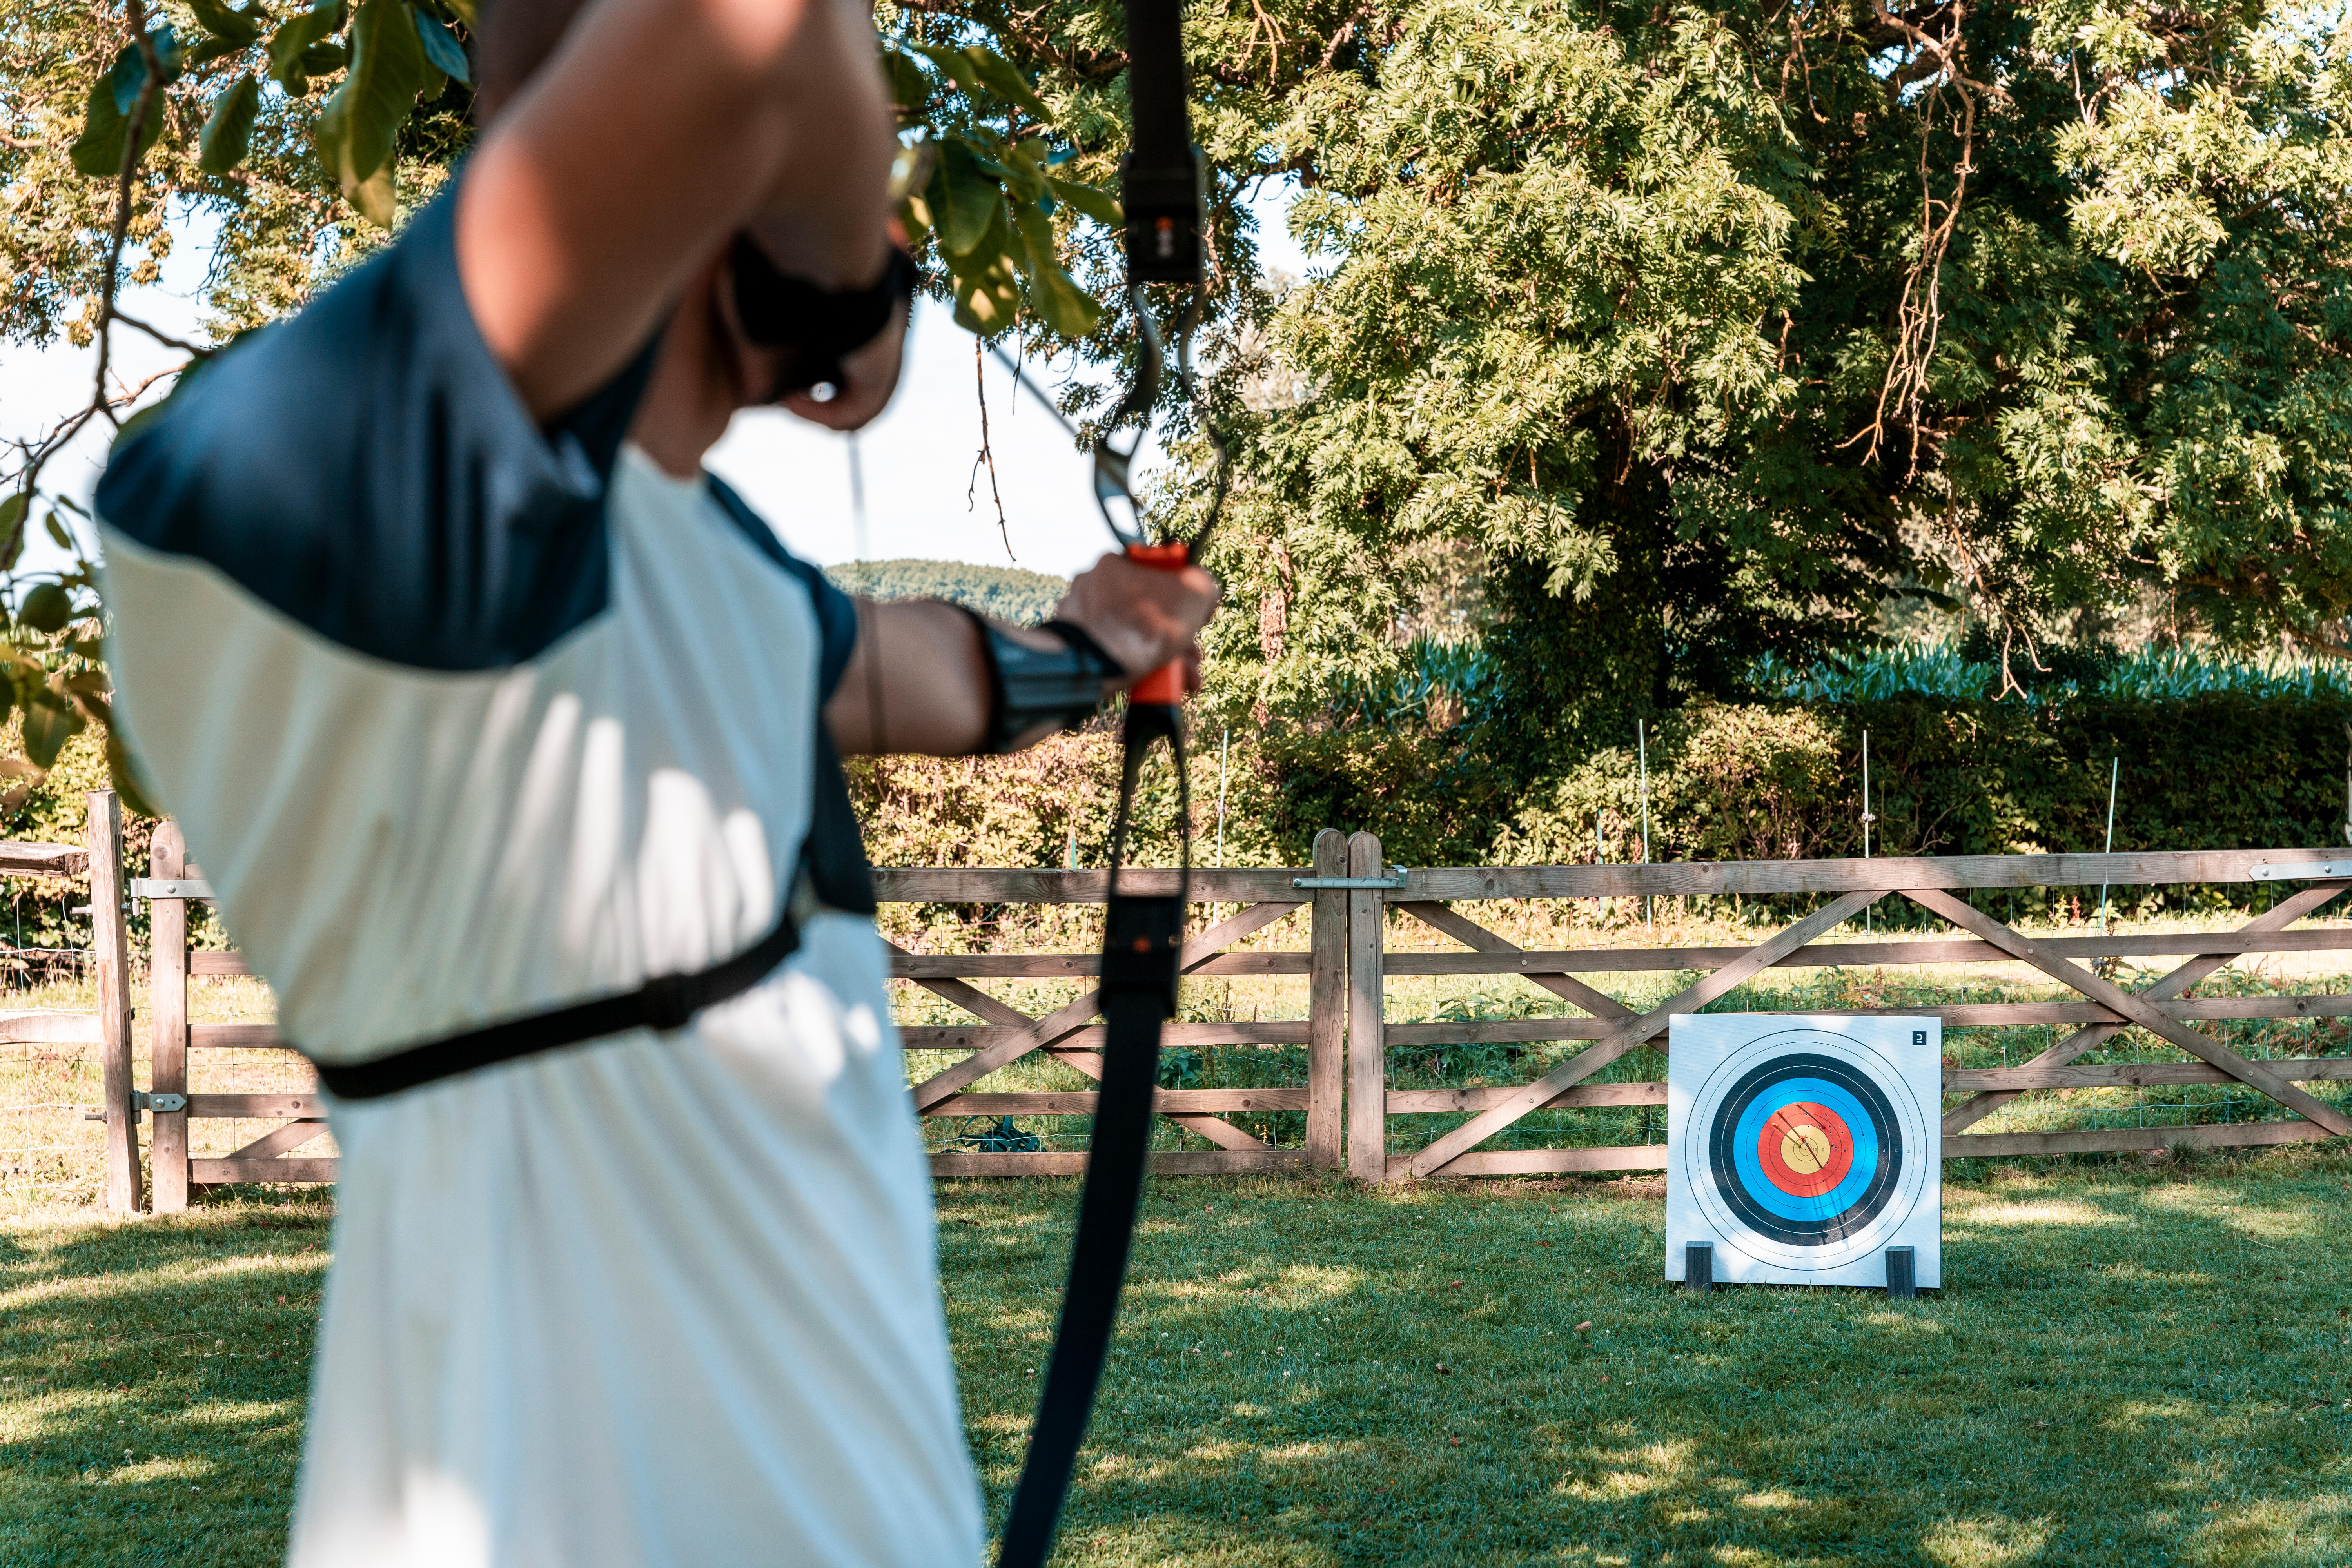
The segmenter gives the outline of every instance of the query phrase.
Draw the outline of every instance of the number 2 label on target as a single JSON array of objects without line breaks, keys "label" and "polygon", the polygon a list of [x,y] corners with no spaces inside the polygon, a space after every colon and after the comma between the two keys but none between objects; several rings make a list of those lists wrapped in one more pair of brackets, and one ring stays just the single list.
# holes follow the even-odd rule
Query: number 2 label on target
[{"label": "number 2 label on target", "polygon": [[1911,1247],[1917,1287],[1940,1286],[1940,1184],[1941,1022],[1936,1018],[1780,1015],[1675,1016],[1669,1032],[1666,1279],[1682,1281],[1690,1243],[1712,1247],[1712,1278],[1723,1282],[1885,1286],[1887,1247]]}]

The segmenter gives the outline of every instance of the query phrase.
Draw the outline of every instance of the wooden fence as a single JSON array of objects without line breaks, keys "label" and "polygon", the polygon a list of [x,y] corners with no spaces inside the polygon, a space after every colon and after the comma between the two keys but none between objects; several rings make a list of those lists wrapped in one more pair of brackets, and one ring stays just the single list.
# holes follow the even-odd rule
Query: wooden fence
[{"label": "wooden fence", "polygon": [[[1214,1148],[1155,1152],[1163,1173],[1341,1168],[1364,1181],[1664,1168],[1663,1143],[1562,1148],[1480,1148],[1537,1110],[1664,1104],[1661,1081],[1599,1082],[1595,1075],[1637,1047],[1663,1048],[1670,1017],[1699,1009],[1768,969],[2017,963],[2074,992],[2063,1001],[1945,1003],[1841,1010],[1939,1016],[1948,1029],[2073,1024],[2074,1031],[2021,1066],[1947,1068],[1946,1158],[2262,1144],[2352,1134],[2352,1115],[2299,1086],[2352,1077],[2352,1057],[2249,1059],[2193,1026],[2216,1019],[2352,1017],[2352,995],[2302,994],[2196,998],[2191,989],[2244,953],[2352,951],[2352,928],[2290,929],[2352,887],[2352,853],[2295,850],[1414,869],[1385,868],[1376,837],[1323,832],[1311,867],[1194,870],[1190,895],[1212,918],[1181,953],[1187,976],[1306,975],[1305,1016],[1295,1019],[1178,1022],[1167,1030],[1169,1047],[1304,1047],[1304,1082],[1265,1088],[1161,1089],[1158,1110]],[[173,823],[158,825],[146,879],[122,879],[120,807],[104,791],[92,796],[88,846],[0,844],[0,874],[89,875],[99,1016],[17,1016],[5,1038],[88,1038],[103,1052],[109,1208],[141,1206],[137,1114],[149,1111],[154,1209],[168,1213],[215,1183],[333,1181],[334,1159],[289,1157],[327,1130],[316,1092],[228,1095],[191,1090],[191,1058],[209,1047],[283,1047],[274,1026],[189,1022],[189,979],[247,973],[239,955],[188,949],[186,903],[211,896]],[[891,973],[961,1008],[971,1022],[904,1027],[909,1048],[962,1053],[912,1088],[913,1107],[924,1118],[1084,1118],[1097,1108],[1093,1091],[988,1092],[971,1086],[1034,1052],[1098,1079],[1103,1042],[1095,991],[1034,1016],[972,984],[983,979],[1084,980],[1098,972],[1095,952],[927,953],[891,949]],[[1453,908],[1461,901],[1810,895],[1828,901],[1752,945],[1523,950]],[[2284,889],[2270,910],[2230,931],[2030,939],[1975,907],[1969,895],[1990,889],[2268,882]],[[2101,1087],[2241,1084],[2287,1114],[2225,1124],[1973,1134],[1965,1130],[2021,1094]],[[1103,871],[880,868],[877,890],[883,902],[993,906],[1100,904],[1108,880]],[[1414,975],[1520,976],[1580,1009],[1572,1016],[1390,1022],[1385,980]],[[1452,1046],[1591,1041],[1530,1082],[1496,1087],[1402,1089],[1391,1084],[1391,1057]],[[149,900],[150,1088],[133,1086],[127,899]],[[938,1175],[1063,1175],[1084,1170],[1083,1151],[935,1152]],[[1952,936],[1876,940],[1842,928],[1889,896],[1907,900],[1955,928]],[[279,1124],[224,1158],[191,1158],[188,1122],[207,1118],[270,1119]],[[2084,1064],[2079,1059],[2135,1025],[2182,1050],[2183,1062]],[[1703,976],[1662,1002],[1638,1009],[1592,983],[1602,977],[1694,971]],[[2166,954],[2191,956],[2139,990],[2125,990],[2085,962]],[[1304,1113],[1300,1146],[1276,1147],[1230,1119],[1264,1110]],[[1389,931],[1399,916],[1454,942],[1458,952],[1395,949]],[[1460,1117],[1419,1147],[1397,1148],[1392,1118]],[[1235,946],[1303,910],[1305,947]],[[1139,890],[1173,891],[1174,871],[1128,871]]]},{"label": "wooden fence", "polygon": [[[1939,1016],[1948,1029],[2036,1024],[2080,1026],[2031,1061],[2011,1068],[1946,1068],[1947,1092],[1969,1096],[1941,1119],[1945,1159],[2271,1143],[2352,1133],[2352,1116],[2298,1085],[2352,1076],[2352,1058],[2252,1061],[2191,1026],[2199,1020],[2352,1016],[2352,995],[2305,994],[2189,999],[2189,990],[2242,953],[2352,950],[2352,929],[2287,930],[2352,886],[2352,855],[2322,849],[2081,856],[1905,858],[1803,861],[1435,869],[1403,873],[1394,886],[1350,892],[1349,1171],[1362,1180],[1664,1168],[1663,1143],[1599,1148],[1480,1150],[1479,1146],[1538,1109],[1665,1102],[1663,1082],[1587,1084],[1603,1068],[1637,1047],[1663,1047],[1671,1016],[1696,1011],[1769,968],[2022,963],[2070,988],[2077,998],[2053,1002],[1922,1005],[1840,1010]],[[1827,896],[1825,905],[1751,946],[1524,952],[1452,909],[1460,900],[1792,894]],[[2028,938],[1975,907],[1965,895],[1988,889],[2291,882],[2296,889],[2238,930],[2127,937]],[[2294,1113],[2286,1119],[2224,1124],[1971,1135],[1963,1130],[2023,1092],[2190,1081],[2242,1084]],[[1382,980],[1395,974],[1518,974],[1575,1005],[1583,1017],[1402,1024],[1385,1020]],[[1402,1092],[1387,1086],[1387,1053],[1396,1047],[1494,1041],[1590,1040],[1592,1044],[1533,1081],[1517,1087]],[[1822,940],[1890,894],[1914,903],[1965,934],[1929,940]],[[1706,975],[1660,1004],[1638,1011],[1578,976],[1701,970]],[[2182,1063],[2075,1065],[2104,1042],[2136,1024],[2197,1059]],[[2081,961],[2155,954],[2195,955],[2138,991],[2123,990]],[[1388,953],[1383,905],[1460,942],[1467,952]],[[1391,1151],[1388,1118],[1435,1111],[1466,1113],[1464,1121],[1417,1149]],[[1360,833],[1349,842],[1350,869],[1365,876],[1381,864],[1378,838]]]},{"label": "wooden fence", "polygon": [[[1479,1149],[1536,1110],[1665,1104],[1664,1082],[1590,1082],[1601,1068],[1641,1046],[1663,1049],[1670,1017],[1701,1008],[1766,969],[2021,963],[2071,988],[2074,1000],[1843,1009],[1940,1016],[1948,1030],[2047,1023],[2079,1026],[2019,1067],[1947,1069],[1947,1090],[1969,1097],[1943,1116],[1946,1158],[2262,1144],[2352,1133],[2352,1117],[2298,1085],[2352,1077],[2352,1058],[2249,1060],[2191,1026],[2202,1020],[2352,1016],[2352,995],[2303,994],[2195,999],[2186,994],[2243,952],[2352,951],[2352,929],[2287,930],[2352,886],[2352,856],[2298,850],[1417,869],[1384,868],[1377,837],[1320,835],[1314,867],[1194,872],[1193,899],[1244,906],[1187,944],[1187,974],[1308,974],[1307,1017],[1294,1022],[1176,1024],[1170,1045],[1307,1043],[1307,1081],[1297,1089],[1160,1090],[1162,1112],[1223,1146],[1213,1152],[1156,1153],[1155,1168],[1173,1172],[1341,1166],[1360,1180],[1664,1168],[1664,1146]],[[1090,1093],[974,1094],[965,1087],[1034,1050],[1099,1075],[1091,994],[1040,1019],[1023,1016],[969,983],[985,977],[1079,977],[1096,973],[1092,953],[895,956],[893,973],[971,1010],[981,1026],[907,1029],[908,1044],[971,1052],[914,1090],[922,1115],[1087,1115]],[[1793,894],[1826,896],[1824,906],[1750,946],[1523,951],[1452,908],[1462,901]],[[2028,938],[1975,908],[1964,895],[1985,889],[2284,882],[2294,889],[2239,930],[2134,936]],[[2024,1092],[2192,1082],[2242,1084],[2293,1113],[2282,1119],[2218,1124],[1968,1135],[1964,1130]],[[1575,1005],[1580,1017],[1389,1022],[1384,981],[1391,975],[1519,975]],[[1516,1087],[1415,1089],[1391,1087],[1391,1054],[1444,1046],[1589,1040],[1594,1043],[1532,1082]],[[997,905],[1100,901],[1103,873],[908,868],[877,873],[885,900]],[[1958,929],[1953,938],[1824,941],[1890,894],[1916,904]],[[1084,1169],[1082,1152],[934,1154],[939,1174],[1060,1173]],[[2188,1062],[2080,1065],[2079,1058],[2134,1024],[2189,1053]],[[1217,1110],[1304,1109],[1305,1148],[1276,1150],[1218,1120]],[[1591,976],[1706,971],[1665,1002],[1640,1011],[1590,983]],[[1313,910],[1308,951],[1230,952],[1228,946],[1307,903]],[[2084,960],[2193,954],[2145,989],[2128,992],[2084,966]],[[1462,1121],[1419,1149],[1391,1151],[1391,1117],[1460,1114]],[[1391,910],[1462,944],[1460,952],[1389,952]],[[1140,873],[1155,891],[1172,888],[1172,873]]]}]

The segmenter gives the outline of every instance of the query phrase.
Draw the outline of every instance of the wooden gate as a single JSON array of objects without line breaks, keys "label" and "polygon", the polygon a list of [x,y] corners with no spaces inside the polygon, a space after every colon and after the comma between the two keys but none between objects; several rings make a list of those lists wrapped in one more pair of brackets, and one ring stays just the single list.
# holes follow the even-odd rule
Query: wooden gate
[{"label": "wooden gate", "polygon": [[[2052,1023],[2081,1026],[2029,1063],[2009,1068],[1946,1069],[1947,1091],[1971,1096],[1942,1118],[1946,1158],[2271,1143],[2352,1133],[2352,1115],[2299,1088],[2301,1082],[2352,1077],[2352,1058],[2249,1060],[2191,1026],[2203,1019],[2352,1016],[2352,996],[2313,994],[2190,999],[2186,993],[2242,953],[2352,950],[2352,929],[2287,930],[2352,886],[2352,858],[2326,850],[2251,851],[1431,869],[1403,872],[1391,887],[1350,892],[1349,1171],[1362,1180],[1664,1168],[1664,1143],[1597,1148],[1482,1150],[1478,1146],[1538,1109],[1664,1103],[1663,1082],[1588,1083],[1602,1068],[1640,1046],[1662,1048],[1671,1016],[1696,1011],[1767,968],[2021,962],[2073,989],[2078,998],[2055,1002],[1923,1005],[1843,1011],[1938,1016],[1948,1028]],[[1453,910],[1462,900],[1791,894],[1826,896],[1828,902],[1753,946],[1524,951]],[[2294,884],[2296,889],[2237,930],[2136,936],[2028,938],[1973,906],[1964,895],[1979,889],[2261,881]],[[2232,1081],[2244,1085],[2294,1113],[2289,1119],[2231,1124],[1969,1135],[1963,1130],[2022,1092],[2115,1085]],[[1582,1017],[1407,1024],[1385,1020],[1382,981],[1399,974],[1519,974],[1581,1008]],[[1402,1090],[1388,1087],[1390,1051],[1444,1043],[1591,1040],[1592,1044],[1533,1081],[1518,1087]],[[1961,934],[1925,940],[1822,940],[1890,894],[1934,913]],[[1709,973],[1661,1004],[1638,1011],[1578,976],[1690,969]],[[2197,1058],[2187,1063],[2076,1065],[2080,1058],[2134,1024]],[[2186,953],[2196,955],[2138,991],[2125,990],[2084,965],[2086,959]],[[1384,941],[1390,908],[1462,943],[1465,952],[1389,952]],[[1466,1120],[1417,1149],[1391,1152],[1387,1118],[1441,1111],[1467,1112]],[[1360,876],[1381,866],[1379,839],[1359,833],[1349,843],[1350,867]]]},{"label": "wooden gate", "polygon": [[[1345,878],[1345,840],[1328,829],[1318,836],[1313,868],[1192,871],[1188,897],[1194,902],[1243,906],[1187,940],[1180,962],[1187,976],[1307,974],[1309,1016],[1297,1020],[1171,1023],[1162,1036],[1165,1047],[1302,1044],[1307,1048],[1306,1082],[1275,1089],[1160,1089],[1155,1108],[1171,1121],[1219,1146],[1210,1151],[1156,1151],[1151,1168],[1165,1173],[1335,1168],[1340,1163],[1346,891],[1298,885]],[[892,973],[953,1003],[978,1020],[971,1026],[908,1026],[900,1030],[908,1048],[959,1049],[969,1054],[914,1086],[914,1106],[921,1117],[1091,1116],[1098,1097],[1093,1092],[974,1093],[967,1086],[1033,1052],[1043,1052],[1093,1079],[1102,1077],[1099,994],[1092,989],[1041,1017],[1024,1014],[969,983],[977,978],[1082,978],[1100,973],[1097,952],[918,954],[892,948]],[[1107,872],[881,868],[875,875],[881,901],[964,905],[1103,903],[1108,891]],[[940,1175],[1069,1174],[1086,1167],[1083,1151],[937,1152],[930,1159]],[[1307,1117],[1303,1149],[1277,1149],[1225,1119],[1233,1112],[1297,1110]],[[1231,951],[1236,943],[1304,908],[1309,912],[1307,949]],[[1140,869],[1122,872],[1122,884],[1139,892],[1169,893],[1177,889],[1174,871]]]},{"label": "wooden gate", "polygon": [[[1328,831],[1318,841],[1318,868],[1192,872],[1192,900],[1244,906],[1188,941],[1181,961],[1187,975],[1307,973],[1311,1016],[1297,1020],[1173,1023],[1165,1033],[1168,1047],[1304,1044],[1307,1080],[1298,1086],[1238,1089],[1161,1089],[1160,1112],[1219,1148],[1155,1152],[1153,1169],[1171,1173],[1338,1167],[1339,1163],[1345,894],[1296,888],[1298,879],[1345,873],[1342,836]],[[192,1091],[191,1059],[205,1048],[284,1048],[274,1026],[189,1023],[188,979],[248,973],[238,953],[188,950],[186,904],[212,897],[197,868],[187,864],[178,826],[165,822],[155,832],[149,876],[131,885],[150,904],[151,1088],[137,1102],[152,1112],[151,1150],[155,1212],[178,1212],[197,1186],[244,1182],[332,1183],[338,1161],[288,1155],[329,1131],[316,1090],[266,1095]],[[1098,994],[1092,990],[1042,1017],[1024,1014],[970,983],[975,978],[1082,978],[1099,972],[1096,952],[923,954],[891,949],[892,972],[971,1013],[972,1026],[910,1026],[901,1031],[909,1048],[961,1049],[971,1054],[914,1087],[915,1108],[923,1117],[1091,1117],[1097,1097],[1092,1092],[972,1093],[966,1086],[1032,1052],[1042,1052],[1093,1079],[1101,1076]],[[980,904],[1101,903],[1108,890],[1106,872],[880,868],[877,893],[885,901]],[[1083,1151],[942,1152],[931,1157],[936,1174],[1075,1174],[1086,1166]],[[192,1158],[187,1124],[194,1119],[284,1119],[246,1145],[221,1158]],[[1303,1110],[1307,1130],[1304,1149],[1276,1148],[1226,1120],[1236,1111]],[[1230,951],[1233,945],[1302,909],[1309,911],[1309,947],[1297,951]],[[1123,874],[1137,891],[1173,891],[1173,872],[1144,869]]]},{"label": "wooden gate", "polygon": [[[152,1116],[150,1158],[155,1213],[184,1210],[194,1187],[242,1183],[332,1183],[339,1164],[335,1158],[288,1158],[290,1152],[328,1133],[325,1110],[314,1089],[273,1093],[191,1092],[191,1053],[223,1048],[287,1048],[278,1029],[269,1025],[189,1023],[188,982],[192,976],[239,975],[249,972],[236,952],[191,951],[187,942],[187,908],[190,901],[209,900],[212,895],[198,868],[186,863],[184,837],[176,822],[160,822],[152,841],[150,876],[131,883],[132,894],[150,901],[149,979],[152,1085],[145,1100]],[[221,1158],[192,1158],[188,1123],[199,1120],[283,1118],[282,1123]]]}]

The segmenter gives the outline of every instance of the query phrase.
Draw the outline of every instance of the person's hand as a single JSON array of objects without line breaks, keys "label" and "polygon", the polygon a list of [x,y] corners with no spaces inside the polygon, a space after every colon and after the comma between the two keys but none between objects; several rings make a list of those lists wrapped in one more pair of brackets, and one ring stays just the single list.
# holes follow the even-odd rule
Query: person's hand
[{"label": "person's hand", "polygon": [[858,430],[880,414],[893,395],[900,375],[908,322],[907,314],[894,310],[888,325],[870,342],[845,356],[842,362],[843,381],[835,386],[832,398],[821,401],[805,389],[790,393],[782,401],[782,406],[797,416],[838,432]]},{"label": "person's hand", "polygon": [[1120,554],[1108,554],[1074,580],[1055,616],[1081,626],[1129,673],[1123,688],[1171,661],[1184,663],[1187,691],[1200,689],[1198,634],[1214,613],[1223,593],[1214,578],[1196,565],[1171,572],[1140,564]]}]

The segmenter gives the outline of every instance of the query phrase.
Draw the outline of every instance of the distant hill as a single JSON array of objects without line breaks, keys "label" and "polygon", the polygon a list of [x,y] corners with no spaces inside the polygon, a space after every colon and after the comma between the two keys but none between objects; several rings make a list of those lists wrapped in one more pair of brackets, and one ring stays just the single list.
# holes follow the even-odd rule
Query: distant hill
[{"label": "distant hill", "polygon": [[1019,569],[922,558],[846,563],[824,569],[826,576],[844,591],[878,600],[931,597],[946,599],[1016,624],[1037,624],[1049,617],[1069,586],[1066,578]]}]

